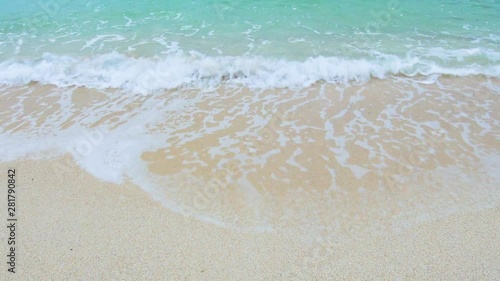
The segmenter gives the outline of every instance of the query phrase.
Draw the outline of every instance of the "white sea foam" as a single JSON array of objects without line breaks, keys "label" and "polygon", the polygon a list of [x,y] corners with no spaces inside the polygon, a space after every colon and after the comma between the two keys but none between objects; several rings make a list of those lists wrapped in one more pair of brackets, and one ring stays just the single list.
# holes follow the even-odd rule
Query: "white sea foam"
[{"label": "white sea foam", "polygon": [[185,53],[181,51],[162,58],[133,58],[115,52],[88,58],[81,58],[48,54],[39,59],[9,60],[0,63],[0,84],[9,85],[22,85],[32,82],[55,85],[60,87],[73,86],[82,86],[96,89],[115,88],[137,93],[145,93],[181,87],[191,87],[200,88],[213,87],[223,83],[245,86],[253,88],[288,88],[306,87],[318,81],[333,82],[366,81],[372,78],[384,78],[396,75],[412,76],[419,75],[451,75],[462,76],[473,75],[500,76],[500,54],[494,51],[478,49],[453,51],[436,48],[424,56],[408,55],[404,58],[393,55],[373,54],[366,58],[350,59],[335,57],[312,57],[302,61],[295,61],[257,57],[206,56],[196,52]]},{"label": "white sea foam", "polygon": [[[477,116],[473,110],[458,119],[437,110],[431,121],[410,118],[412,113],[404,113],[422,100],[416,98],[427,91],[417,83],[413,83],[412,93],[404,93],[405,86],[393,89],[394,94],[406,99],[387,103],[376,121],[360,110],[367,103],[362,103],[367,86],[350,98],[348,106],[333,110],[336,102],[326,103],[324,89],[314,96],[308,91],[297,90],[293,95],[286,95],[287,89],[272,91],[255,91],[250,95],[239,89],[229,89],[227,93],[211,93],[191,95],[192,91],[172,91],[167,94],[144,97],[137,95],[123,95],[114,91],[102,91],[104,103],[95,100],[93,106],[80,108],[72,102],[79,89],[53,89],[39,96],[28,87],[21,87],[27,93],[12,92],[7,88],[5,97],[14,96],[19,100],[9,107],[4,122],[0,124],[0,162],[9,162],[24,158],[57,158],[49,165],[55,177],[80,177],[72,163],[58,157],[68,152],[77,165],[100,180],[120,184],[129,181],[139,186],[170,209],[225,226],[232,226],[231,221],[205,210],[211,206],[188,208],[190,203],[178,195],[183,189],[189,188],[193,198],[209,198],[202,186],[209,186],[205,180],[196,176],[182,177],[190,169],[197,169],[213,176],[208,183],[218,181],[217,172],[226,170],[229,159],[237,159],[240,176],[219,185],[220,190],[229,190],[229,183],[241,189],[242,201],[264,215],[264,219],[256,215],[255,225],[249,224],[249,229],[268,229],[270,224],[265,216],[272,214],[259,199],[259,194],[248,179],[248,175],[270,163],[281,168],[268,171],[275,176],[284,173],[295,186],[301,179],[292,174],[293,168],[311,184],[319,184],[325,178],[340,179],[341,170],[327,166],[321,174],[316,174],[311,163],[335,162],[352,173],[354,179],[358,180],[369,171],[366,166],[353,163],[353,156],[361,150],[368,151],[370,159],[379,159],[370,168],[372,172],[399,161],[399,152],[391,152],[385,144],[385,139],[404,148],[412,140],[420,155],[433,159],[434,153],[427,153],[427,149],[438,148],[435,140],[423,135],[432,132],[448,133],[438,120],[446,116],[461,128],[458,135],[450,134],[445,143],[464,143],[453,149],[445,149],[449,155],[462,159],[455,149],[471,151],[485,164],[477,166],[485,170],[483,187],[477,188],[477,183],[467,179],[467,173],[462,182],[474,188],[474,199],[478,206],[488,206],[496,202],[497,198],[492,196],[489,187],[497,186],[498,155],[484,149],[468,123],[486,124],[484,133],[491,134],[498,122],[487,114]],[[314,108],[306,106],[321,103],[324,110],[320,114],[325,126],[319,127],[283,118],[298,109],[293,107],[277,108],[290,103],[301,104],[302,110]],[[150,161],[143,157],[145,152],[165,151],[165,159],[177,159],[183,161],[167,161],[161,166],[182,165],[189,168],[177,173],[162,175],[150,171]],[[37,95],[38,110],[26,114],[24,104]],[[462,171],[445,171],[438,174],[424,174],[430,182],[442,174],[448,179]],[[286,146],[292,151],[281,165],[273,162]],[[260,139],[267,128],[276,133],[275,143]],[[446,91],[455,87],[443,85],[445,91],[436,104],[446,111]],[[422,174],[413,172],[406,176],[395,175],[394,179],[404,182]],[[491,98],[477,99],[488,112],[492,107]],[[44,104],[56,98],[58,107],[55,112]],[[238,123],[248,124],[232,134],[227,132]],[[140,108],[131,106],[135,97],[142,100]],[[308,143],[317,143],[321,150],[311,151]],[[341,87],[335,87],[339,92],[333,96],[348,94]],[[216,141],[201,141],[207,136],[217,136]],[[40,121],[42,114],[51,114],[44,122]],[[446,183],[443,193],[453,189]],[[338,126],[338,119],[344,119],[346,123]],[[176,147],[184,148],[177,152],[169,150]],[[76,123],[67,128],[61,129],[73,121]],[[324,138],[318,133],[324,127]],[[240,116],[245,116],[245,122],[241,122]],[[204,122],[197,122],[196,118],[202,118]],[[315,118],[303,116],[297,119]],[[239,96],[234,104],[235,93]],[[221,120],[214,116],[225,116]],[[398,132],[407,136],[403,139]],[[114,115],[117,119],[107,118]],[[201,147],[195,143],[204,143]]]}]

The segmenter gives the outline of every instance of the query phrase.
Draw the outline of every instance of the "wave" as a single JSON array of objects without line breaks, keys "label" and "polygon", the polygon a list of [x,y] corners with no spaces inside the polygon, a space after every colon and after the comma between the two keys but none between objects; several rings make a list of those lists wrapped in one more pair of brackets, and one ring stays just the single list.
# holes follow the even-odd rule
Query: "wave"
[{"label": "wave", "polygon": [[303,61],[294,61],[251,56],[232,57],[226,56],[206,56],[196,52],[172,55],[162,58],[136,58],[113,52],[89,58],[83,58],[46,54],[37,59],[11,59],[0,63],[0,85],[23,85],[33,82],[55,85],[59,87],[78,86],[97,89],[113,88],[138,93],[148,93],[156,91],[184,87],[207,88],[219,86],[223,83],[258,88],[289,88],[307,87],[318,81],[333,82],[367,81],[372,78],[385,78],[398,75],[408,76],[449,75],[458,76],[481,75],[500,77],[500,53],[489,50],[460,50],[450,51],[435,49],[426,55],[400,57],[393,55],[379,54],[365,58],[354,59],[338,57],[311,57]]}]

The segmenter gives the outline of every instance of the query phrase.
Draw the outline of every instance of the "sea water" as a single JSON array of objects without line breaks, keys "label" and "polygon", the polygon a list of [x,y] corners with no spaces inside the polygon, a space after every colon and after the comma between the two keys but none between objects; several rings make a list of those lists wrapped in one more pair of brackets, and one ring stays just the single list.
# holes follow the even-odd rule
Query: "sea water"
[{"label": "sea water", "polygon": [[305,1],[132,1],[22,0],[1,2],[0,15],[0,161],[12,163],[28,158],[49,161],[49,179],[81,181],[82,169],[101,180],[116,184],[133,183],[173,210],[227,226],[270,229],[292,224],[311,232],[329,229],[339,236],[343,228],[361,232],[362,227],[386,232],[386,228],[404,228],[419,222],[469,210],[498,206],[500,199],[500,154],[498,136],[500,125],[500,3],[493,1],[313,0]]},{"label": "sea water", "polygon": [[382,1],[284,1],[280,0],[266,1],[131,1],[23,0],[4,2],[0,11],[0,84],[21,85],[31,81],[62,86],[76,85],[94,88],[122,88],[130,91],[143,93],[182,86],[193,86],[201,87],[217,85],[222,81],[258,87],[289,87],[306,86],[318,81],[330,82],[379,78],[395,75],[408,76],[442,74],[464,76],[478,74],[500,76],[500,3],[493,1],[409,1],[400,0]]}]

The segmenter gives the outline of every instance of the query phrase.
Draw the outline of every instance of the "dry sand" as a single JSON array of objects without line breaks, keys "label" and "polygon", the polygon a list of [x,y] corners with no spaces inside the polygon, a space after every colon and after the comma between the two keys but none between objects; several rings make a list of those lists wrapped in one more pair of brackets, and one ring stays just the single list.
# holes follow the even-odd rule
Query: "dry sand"
[{"label": "dry sand", "polygon": [[[498,280],[500,259],[500,208],[496,207],[480,211],[451,215],[435,221],[427,221],[400,232],[388,231],[383,235],[365,235],[360,233],[355,242],[316,243],[281,232],[260,233],[235,231],[173,213],[152,199],[138,187],[128,184],[120,186],[101,182],[77,168],[55,175],[49,161],[20,161],[0,165],[3,172],[9,167],[16,167],[18,182],[18,262],[16,275],[6,274],[4,261],[0,280],[237,280],[430,280]],[[6,231],[1,231],[1,240],[6,242]],[[5,200],[1,200],[1,210],[6,210]]]}]

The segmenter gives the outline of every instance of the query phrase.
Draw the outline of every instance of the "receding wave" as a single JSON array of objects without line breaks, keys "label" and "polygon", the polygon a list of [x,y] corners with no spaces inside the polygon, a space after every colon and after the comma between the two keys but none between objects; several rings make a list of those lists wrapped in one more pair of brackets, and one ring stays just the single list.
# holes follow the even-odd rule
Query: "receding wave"
[{"label": "receding wave", "polygon": [[397,75],[409,76],[448,75],[458,76],[481,75],[500,77],[500,53],[490,50],[457,50],[449,51],[437,49],[424,56],[400,56],[379,54],[365,58],[311,57],[302,61],[294,61],[251,56],[206,56],[196,52],[171,55],[161,58],[133,58],[115,52],[88,58],[83,58],[46,54],[37,59],[17,59],[0,62],[0,84],[9,85],[23,85],[32,82],[55,85],[59,87],[78,86],[97,89],[112,88],[121,89],[136,93],[148,93],[161,90],[183,87],[205,88],[216,87],[223,83],[254,88],[288,88],[306,87],[316,82],[323,81],[330,83],[356,81],[366,81],[372,78],[381,79]]}]

